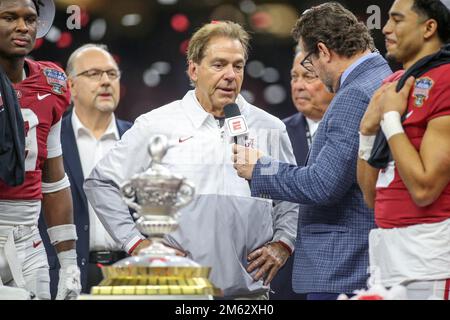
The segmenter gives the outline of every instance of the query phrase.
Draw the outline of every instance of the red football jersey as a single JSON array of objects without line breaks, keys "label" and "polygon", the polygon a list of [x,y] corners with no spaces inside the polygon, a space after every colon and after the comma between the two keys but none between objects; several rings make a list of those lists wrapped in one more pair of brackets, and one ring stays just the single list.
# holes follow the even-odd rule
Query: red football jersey
[{"label": "red football jersey", "polygon": [[[380,171],[377,183],[375,206],[375,215],[377,226],[384,228],[404,227],[417,224],[436,223],[450,218],[450,184],[445,188],[437,200],[427,207],[419,207],[414,203],[395,166],[396,162],[392,161],[385,170]],[[437,117],[450,115],[450,64],[445,64],[429,71],[416,80],[409,97],[406,114],[407,118],[403,123],[405,133],[418,152],[429,121]]]},{"label": "red football jersey", "polygon": [[67,83],[67,78],[63,70],[51,62],[39,62],[26,59],[25,62],[27,64],[29,72],[28,77],[23,81],[14,85],[21,109],[25,125],[26,136],[25,141],[25,150],[26,154],[25,161],[25,180],[22,185],[15,187],[11,187],[0,181],[0,200],[35,200],[42,199],[41,185],[42,181],[42,171],[44,162],[47,158],[47,140],[51,127],[60,121],[63,114],[70,102],[70,92]]}]

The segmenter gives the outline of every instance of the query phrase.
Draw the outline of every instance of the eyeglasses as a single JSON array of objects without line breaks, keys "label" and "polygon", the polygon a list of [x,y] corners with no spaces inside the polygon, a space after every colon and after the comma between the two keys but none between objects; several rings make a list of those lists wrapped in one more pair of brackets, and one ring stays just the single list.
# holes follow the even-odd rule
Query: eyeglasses
[{"label": "eyeglasses", "polygon": [[305,68],[308,72],[314,73],[314,69],[315,70],[311,60],[309,58],[314,52],[312,51],[306,55],[304,59],[300,62],[301,66]]},{"label": "eyeglasses", "polygon": [[84,76],[92,80],[96,81],[100,81],[102,78],[105,72],[110,80],[115,80],[119,78],[120,78],[121,74],[120,70],[112,69],[106,70],[94,69],[91,69],[84,71],[74,76],[76,77],[80,76]]}]

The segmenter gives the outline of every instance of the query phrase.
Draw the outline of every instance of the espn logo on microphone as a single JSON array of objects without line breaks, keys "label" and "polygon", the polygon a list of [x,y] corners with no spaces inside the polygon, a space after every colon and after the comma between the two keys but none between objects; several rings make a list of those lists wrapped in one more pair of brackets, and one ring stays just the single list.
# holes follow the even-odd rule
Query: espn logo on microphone
[{"label": "espn logo on microphone", "polygon": [[226,125],[228,129],[230,136],[234,137],[235,136],[242,135],[248,133],[248,128],[245,120],[243,116],[239,114],[239,116],[228,118],[224,121],[226,121]]}]

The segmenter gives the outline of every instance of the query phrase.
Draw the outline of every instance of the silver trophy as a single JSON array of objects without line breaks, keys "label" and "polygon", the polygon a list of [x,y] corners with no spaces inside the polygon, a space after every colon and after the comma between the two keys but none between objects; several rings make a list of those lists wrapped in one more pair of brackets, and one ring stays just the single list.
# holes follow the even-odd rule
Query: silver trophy
[{"label": "silver trophy", "polygon": [[200,265],[191,259],[176,254],[176,250],[162,244],[164,236],[177,229],[178,225],[179,209],[189,204],[194,196],[194,186],[183,177],[172,172],[162,165],[162,160],[169,148],[175,145],[170,143],[166,136],[156,135],[150,140],[149,151],[151,158],[151,164],[147,171],[135,175],[120,187],[123,197],[127,205],[135,210],[136,224],[141,233],[151,238],[152,244],[148,247],[141,250],[138,255],[125,258],[110,266],[104,266],[102,270],[104,279],[98,286],[92,288],[92,296],[125,296],[132,297],[141,296],[154,297],[160,299],[164,297],[185,299],[191,297],[195,299],[205,298],[209,299],[214,295],[220,295],[220,291],[208,280],[210,267]]},{"label": "silver trophy", "polygon": [[165,167],[161,163],[168,150],[172,146],[166,136],[158,135],[151,139],[149,147],[149,152],[152,160],[149,169],[145,172],[134,176],[120,187],[124,200],[128,206],[137,211],[134,215],[137,219],[136,223],[137,227],[141,233],[150,237],[152,241],[152,245],[140,251],[140,255],[174,255],[175,251],[161,244],[162,237],[167,234],[177,229],[179,215],[178,210],[187,205],[192,201],[195,191],[194,185],[187,181],[181,176],[171,172]]}]

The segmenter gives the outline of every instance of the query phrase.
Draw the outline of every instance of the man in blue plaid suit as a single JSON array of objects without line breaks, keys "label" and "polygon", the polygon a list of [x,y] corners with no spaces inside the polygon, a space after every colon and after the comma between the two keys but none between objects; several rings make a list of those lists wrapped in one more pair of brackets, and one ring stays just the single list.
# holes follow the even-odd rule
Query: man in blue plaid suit
[{"label": "man in blue plaid suit", "polygon": [[309,300],[323,300],[336,299],[339,293],[351,294],[354,290],[364,288],[368,277],[368,233],[375,226],[373,212],[364,203],[363,197],[356,181],[356,166],[358,147],[358,131],[360,121],[374,92],[391,72],[386,60],[375,51],[373,41],[365,25],[357,20],[353,14],[338,3],[325,3],[304,12],[293,29],[293,36],[306,56],[301,63],[307,69],[314,70],[330,92],[336,93],[318,129],[305,167],[298,167],[276,161],[256,150],[233,145],[235,167],[241,177],[251,180],[252,196],[297,202],[301,204],[299,216],[293,275],[293,288],[296,293],[306,293]]}]

